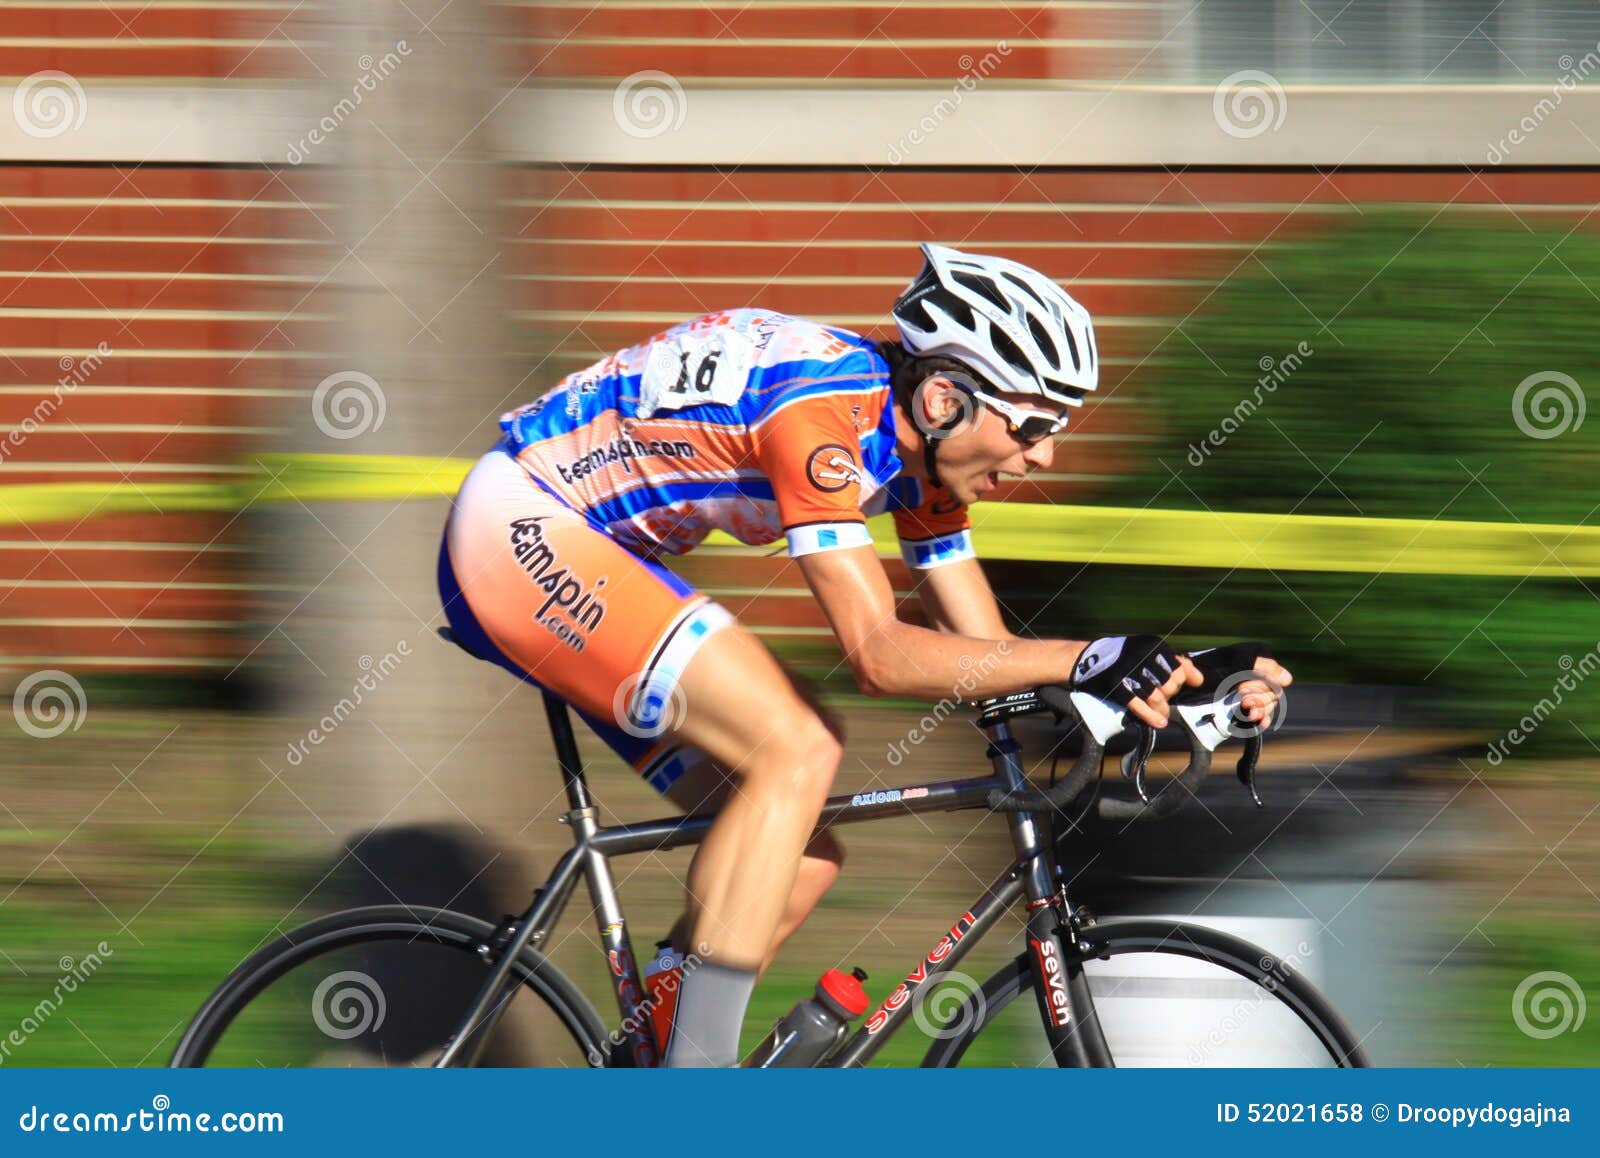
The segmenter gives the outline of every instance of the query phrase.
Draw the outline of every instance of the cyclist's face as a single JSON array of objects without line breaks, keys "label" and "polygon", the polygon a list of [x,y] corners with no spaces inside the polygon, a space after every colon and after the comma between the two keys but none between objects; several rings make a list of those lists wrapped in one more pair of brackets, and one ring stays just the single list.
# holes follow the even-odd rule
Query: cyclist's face
[{"label": "cyclist's face", "polygon": [[1033,396],[1001,394],[1000,399],[1015,409],[1010,417],[950,387],[948,391],[932,390],[925,392],[924,404],[934,413],[926,427],[936,429],[939,417],[953,412],[952,408],[959,407],[964,419],[943,438],[936,454],[941,481],[964,504],[981,499],[995,489],[1002,475],[1020,476],[1049,467],[1053,460],[1053,438],[1047,436],[1030,443],[1009,428],[1016,423],[1019,410],[1056,419],[1067,409],[1063,405]]}]

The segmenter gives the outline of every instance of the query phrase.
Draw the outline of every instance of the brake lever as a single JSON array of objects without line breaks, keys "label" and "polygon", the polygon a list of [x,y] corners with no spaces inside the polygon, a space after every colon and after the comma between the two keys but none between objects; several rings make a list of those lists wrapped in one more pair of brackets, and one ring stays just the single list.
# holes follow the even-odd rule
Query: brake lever
[{"label": "brake lever", "polygon": [[1246,738],[1243,751],[1236,765],[1236,775],[1240,782],[1247,788],[1254,803],[1259,808],[1264,808],[1264,803],[1256,788],[1255,775],[1259,758],[1263,745],[1262,734],[1259,732]]},{"label": "brake lever", "polygon": [[[1252,728],[1248,717],[1242,713],[1241,704],[1242,697],[1231,692],[1220,704],[1210,700],[1193,704],[1174,704],[1174,710],[1195,741],[1211,752],[1227,740],[1235,737],[1234,728]],[[1254,781],[1262,749],[1265,727],[1260,727],[1244,737],[1244,749],[1236,765],[1236,777],[1249,793],[1256,807],[1265,807]]]},{"label": "brake lever", "polygon": [[1080,720],[1098,745],[1103,747],[1110,739],[1120,733],[1125,727],[1126,711],[1109,702],[1084,692],[1073,691],[1068,694],[1069,702]]},{"label": "brake lever", "polygon": [[1156,746],[1157,732],[1143,721],[1136,720],[1131,725],[1134,741],[1133,746],[1121,757],[1121,767],[1124,778],[1133,780],[1140,800],[1147,805],[1151,802],[1146,783],[1146,777],[1148,761]]},{"label": "brake lever", "polygon": [[1197,793],[1209,772],[1212,752],[1196,731],[1189,729],[1190,759],[1182,772],[1166,781],[1157,792],[1139,801],[1102,798],[1097,801],[1098,813],[1102,819],[1117,822],[1159,820],[1172,815]]}]

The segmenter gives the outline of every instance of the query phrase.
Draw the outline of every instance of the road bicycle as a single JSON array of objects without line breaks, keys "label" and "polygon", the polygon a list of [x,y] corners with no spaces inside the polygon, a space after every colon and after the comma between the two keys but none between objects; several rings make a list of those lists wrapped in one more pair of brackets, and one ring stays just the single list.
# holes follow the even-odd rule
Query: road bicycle
[{"label": "road bicycle", "polygon": [[[1096,973],[1098,962],[1182,958],[1207,965],[1199,986],[1235,1001],[1179,1061],[1239,1065],[1219,1044],[1244,1024],[1293,1037],[1288,1053],[1306,1064],[1362,1068],[1371,1064],[1355,1033],[1293,960],[1203,924],[1163,918],[1101,919],[1070,898],[1070,836],[1092,814],[1120,823],[1163,819],[1193,799],[1210,771],[1212,751],[1248,725],[1234,710],[1238,696],[1173,706],[1190,746],[1188,766],[1154,790],[1146,774],[1157,733],[1108,703],[1055,685],[977,703],[977,723],[987,738],[989,775],[834,796],[822,811],[819,828],[965,809],[988,809],[1008,827],[1015,858],[860,1026],[819,1065],[864,1067],[912,1017],[932,1039],[923,1066],[958,1066],[1015,1002],[1031,995],[1043,1045],[1000,1045],[1001,1059],[1012,1064],[1105,1067],[1118,1064],[1098,1009],[1126,980]],[[505,1063],[501,1034],[535,1039],[536,1063],[645,1068],[659,1064],[645,992],[611,869],[613,859],[696,844],[706,835],[712,816],[690,816],[614,825],[599,824],[565,702],[546,692],[543,700],[569,807],[562,818],[573,839],[523,913],[493,923],[449,909],[385,905],[339,911],[281,935],[240,964],[211,995],[180,1038],[171,1065],[250,1064],[252,1033],[271,1034],[303,1020],[307,990],[324,1036],[365,1048],[365,1061],[446,1067]],[[586,883],[620,1020],[613,1028],[546,954],[580,878]],[[960,986],[940,1017],[930,1020],[928,996],[960,975],[955,969],[1007,914],[1017,908],[1025,929],[1021,950],[981,985]],[[1077,739],[1080,752],[1066,775],[1040,788],[1028,780],[1012,720],[1041,714],[1055,718],[1058,746]],[[443,958],[456,980],[386,1004],[372,954],[383,952],[387,978],[437,976]],[[1127,728],[1134,743],[1120,762],[1135,794],[1126,800],[1099,790],[1106,743]],[[1259,805],[1254,780],[1263,740],[1257,729],[1246,734],[1236,773]],[[312,1059],[321,1064],[350,1064],[354,1055],[336,1053]]]}]

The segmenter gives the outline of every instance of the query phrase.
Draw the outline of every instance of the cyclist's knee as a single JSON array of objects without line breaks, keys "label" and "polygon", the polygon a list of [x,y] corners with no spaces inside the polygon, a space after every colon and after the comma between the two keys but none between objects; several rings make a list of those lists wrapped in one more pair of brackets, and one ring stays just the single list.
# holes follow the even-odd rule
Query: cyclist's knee
[{"label": "cyclist's knee", "polygon": [[825,799],[843,755],[843,744],[821,718],[808,711],[796,711],[791,719],[774,721],[771,742],[763,744],[759,751],[753,754],[746,771],[748,784],[768,786],[819,811]]},{"label": "cyclist's knee", "polygon": [[845,738],[844,720],[841,714],[832,708],[822,703],[817,687],[808,679],[787,666],[784,671],[797,695],[836,740],[842,745]]}]

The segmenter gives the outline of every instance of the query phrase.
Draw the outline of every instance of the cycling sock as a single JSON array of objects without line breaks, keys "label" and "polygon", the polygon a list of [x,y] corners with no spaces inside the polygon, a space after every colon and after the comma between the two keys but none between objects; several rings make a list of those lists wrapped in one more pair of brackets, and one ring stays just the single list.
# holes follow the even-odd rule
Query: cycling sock
[{"label": "cycling sock", "polygon": [[692,971],[686,970],[682,980],[670,1043],[666,1051],[665,1064],[667,1068],[728,1068],[737,1065],[739,1058],[739,1034],[749,1000],[757,981],[757,971],[732,968],[709,962],[700,962]]}]

